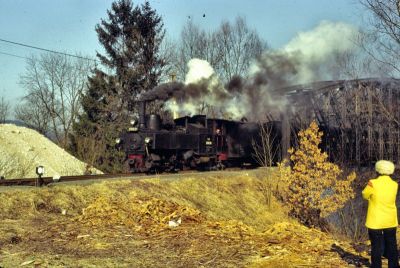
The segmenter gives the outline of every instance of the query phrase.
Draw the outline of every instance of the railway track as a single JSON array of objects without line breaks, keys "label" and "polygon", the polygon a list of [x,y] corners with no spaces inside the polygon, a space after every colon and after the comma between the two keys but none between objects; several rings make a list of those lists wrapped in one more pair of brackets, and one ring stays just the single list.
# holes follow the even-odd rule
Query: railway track
[{"label": "railway track", "polygon": [[[206,171],[186,170],[182,170],[176,173],[169,173],[165,172],[161,174],[134,173],[125,173],[109,174],[87,175],[65,176],[56,177],[28,178],[2,179],[0,181],[0,187],[5,186],[44,186],[53,183],[75,182],[92,181],[106,179],[133,178],[150,176],[161,176],[164,178],[169,178],[172,176],[188,175],[189,174],[194,175],[211,174],[214,172],[220,172],[222,171]],[[235,167],[231,167],[223,170],[222,172],[237,171],[243,170],[245,169]]]},{"label": "railway track", "polygon": [[0,186],[41,186],[46,185],[52,183],[62,182],[79,181],[115,178],[123,178],[135,176],[142,176],[146,174],[134,174],[136,175],[130,174],[122,173],[120,174],[109,174],[89,175],[69,176],[51,177],[34,178],[6,179],[0,180]]},{"label": "railway track", "polygon": [[[140,177],[153,176],[156,174],[136,173],[121,173],[117,174],[110,174],[88,175],[66,176],[62,176],[58,178],[49,177],[35,178],[24,178],[8,179],[4,179],[0,180],[0,187],[3,186],[43,186],[47,185],[51,183],[66,182],[74,182],[94,180],[108,179],[129,178]],[[174,174],[176,175],[189,174],[204,174],[204,171],[183,170],[176,173],[166,173],[158,174],[158,176],[164,176],[168,177]],[[233,168],[229,168],[224,171],[236,171],[241,169]],[[206,173],[214,172],[216,171],[206,171]]]}]

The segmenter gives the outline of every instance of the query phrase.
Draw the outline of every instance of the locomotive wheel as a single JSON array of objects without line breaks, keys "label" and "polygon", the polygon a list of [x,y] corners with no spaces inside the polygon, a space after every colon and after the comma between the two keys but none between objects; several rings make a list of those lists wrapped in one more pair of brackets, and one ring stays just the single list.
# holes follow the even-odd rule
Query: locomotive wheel
[{"label": "locomotive wheel", "polygon": [[132,173],[133,172],[131,166],[129,162],[129,160],[125,160],[123,166],[123,170],[128,173]]},{"label": "locomotive wheel", "polygon": [[146,160],[145,164],[145,168],[148,170],[152,169],[153,165],[153,161],[151,160]]},{"label": "locomotive wheel", "polygon": [[218,162],[216,166],[217,170],[224,170],[225,169],[225,165],[221,162]]}]

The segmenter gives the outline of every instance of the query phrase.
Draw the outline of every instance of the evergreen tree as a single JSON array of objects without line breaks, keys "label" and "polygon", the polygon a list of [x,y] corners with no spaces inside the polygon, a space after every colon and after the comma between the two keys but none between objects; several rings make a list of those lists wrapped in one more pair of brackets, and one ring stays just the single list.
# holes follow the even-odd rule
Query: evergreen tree
[{"label": "evergreen tree", "polygon": [[161,74],[162,69],[165,64],[159,53],[160,45],[164,36],[163,24],[161,19],[146,1],[141,7],[133,7],[131,0],[121,0],[113,3],[111,11],[108,11],[108,20],[103,20],[95,27],[98,34],[99,40],[105,50],[105,55],[98,53],[96,54],[105,66],[115,71],[116,76],[121,88],[119,94],[125,105],[131,110],[138,95],[142,92],[150,89],[158,84]]},{"label": "evergreen tree", "polygon": [[109,107],[118,107],[118,98],[114,98],[117,91],[117,84],[114,76],[109,76],[96,69],[93,76],[88,79],[88,91],[82,98],[82,106],[84,113],[79,115],[78,120],[74,125],[74,135],[71,135],[71,149],[78,158],[82,159],[88,164],[106,172],[111,172],[120,171],[122,166],[123,156],[122,152],[118,152],[114,146],[114,141],[118,136],[118,132],[124,125],[115,108],[111,109]]},{"label": "evergreen tree", "polygon": [[128,122],[127,116],[133,109],[139,94],[156,86],[160,79],[164,62],[159,54],[159,48],[164,36],[163,24],[161,19],[146,1],[142,6],[134,6],[130,0],[120,0],[112,3],[111,10],[107,10],[108,20],[102,19],[100,24],[96,25],[96,31],[98,35],[99,41],[104,48],[105,54],[97,53],[97,57],[101,60],[103,67],[111,71],[109,75],[96,68],[88,83],[88,90],[82,98],[83,113],[79,116],[79,120],[74,126],[74,134],[71,138],[73,153],[86,162],[95,166],[106,172],[117,172],[122,170],[123,154],[115,149],[114,143],[122,128],[126,126]]}]

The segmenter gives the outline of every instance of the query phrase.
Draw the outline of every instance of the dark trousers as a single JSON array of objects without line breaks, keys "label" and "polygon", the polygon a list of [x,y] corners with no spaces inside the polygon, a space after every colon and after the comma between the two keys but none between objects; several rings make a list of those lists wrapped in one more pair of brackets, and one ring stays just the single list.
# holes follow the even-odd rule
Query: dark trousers
[{"label": "dark trousers", "polygon": [[387,228],[385,229],[368,229],[368,232],[371,243],[371,268],[382,268],[382,262],[381,258],[383,253],[388,260],[388,268],[399,268],[398,260],[398,256],[396,236],[396,228]]}]

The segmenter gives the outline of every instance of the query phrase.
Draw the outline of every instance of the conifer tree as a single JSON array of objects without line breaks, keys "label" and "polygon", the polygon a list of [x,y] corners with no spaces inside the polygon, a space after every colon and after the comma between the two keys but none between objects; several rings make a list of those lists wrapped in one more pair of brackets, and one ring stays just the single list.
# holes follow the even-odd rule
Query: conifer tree
[{"label": "conifer tree", "polygon": [[85,112],[79,115],[78,120],[74,125],[74,135],[71,135],[71,149],[78,158],[85,160],[89,165],[94,166],[106,172],[121,171],[121,164],[123,160],[123,155],[117,151],[114,145],[115,138],[118,138],[118,130],[124,125],[121,121],[121,117],[117,116],[115,108],[111,109],[109,108],[117,106],[118,99],[114,97],[117,87],[114,76],[108,76],[99,70],[95,70],[94,75],[88,79],[88,92],[83,96],[81,101],[82,107]]},{"label": "conifer tree", "polygon": [[[156,86],[159,81],[164,63],[159,54],[159,47],[164,35],[163,24],[161,19],[147,1],[141,6],[134,6],[131,0],[119,0],[112,3],[111,9],[107,11],[108,18],[103,20],[95,27],[100,42],[104,49],[104,54],[98,52],[97,56],[100,60],[104,68],[97,68],[89,79],[87,92],[82,99],[83,112],[74,126],[74,134],[71,138],[73,153],[85,161],[96,166],[105,172],[117,172],[122,170],[123,162],[123,154],[114,148],[115,138],[117,138],[122,128],[127,125],[128,121],[127,115],[134,110],[134,105],[140,93]],[[109,73],[104,73],[101,69],[109,70]]]},{"label": "conifer tree", "polygon": [[150,6],[147,1],[140,7],[136,6],[134,9],[131,0],[121,0],[113,3],[111,11],[108,11],[108,20],[101,20],[101,23],[96,26],[96,30],[99,40],[105,51],[104,55],[98,52],[97,56],[105,66],[115,71],[116,77],[121,88],[119,93],[122,101],[131,109],[137,97],[141,92],[149,90],[158,84],[161,74],[162,69],[165,64],[159,53],[160,45],[164,37],[164,33],[162,20]]}]

